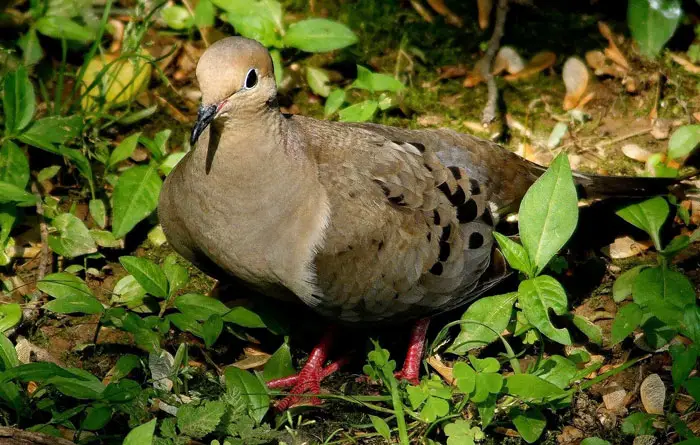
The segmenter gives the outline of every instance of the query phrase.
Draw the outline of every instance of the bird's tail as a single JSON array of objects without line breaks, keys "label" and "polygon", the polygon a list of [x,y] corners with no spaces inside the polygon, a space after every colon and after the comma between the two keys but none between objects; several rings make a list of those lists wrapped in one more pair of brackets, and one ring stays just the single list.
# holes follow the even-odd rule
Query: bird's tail
[{"label": "bird's tail", "polygon": [[577,172],[574,172],[574,179],[576,183],[580,198],[584,199],[591,198],[606,198],[645,197],[685,191],[690,186],[685,181],[698,175],[700,172],[697,172],[677,178],[661,178],[618,176],[589,175]]}]

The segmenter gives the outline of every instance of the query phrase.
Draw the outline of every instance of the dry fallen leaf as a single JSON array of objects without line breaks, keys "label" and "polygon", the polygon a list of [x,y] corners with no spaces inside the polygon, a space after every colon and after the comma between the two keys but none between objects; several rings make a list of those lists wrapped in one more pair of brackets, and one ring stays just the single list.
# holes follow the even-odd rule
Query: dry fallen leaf
[{"label": "dry fallen leaf", "polygon": [[636,144],[631,143],[623,146],[622,151],[625,156],[629,158],[643,163],[648,160],[652,153]]},{"label": "dry fallen leaf", "polygon": [[410,2],[415,11],[428,23],[433,23],[433,17],[420,1],[416,0],[410,0]]},{"label": "dry fallen leaf", "polygon": [[651,435],[639,435],[641,436],[636,436],[633,441],[633,445],[653,445],[657,442],[656,441],[655,437]]},{"label": "dry fallen leaf", "polygon": [[562,433],[557,436],[557,442],[561,445],[578,444],[581,440],[585,438],[584,432],[575,427],[567,425],[562,429]]},{"label": "dry fallen leaf", "polygon": [[603,52],[596,50],[586,52],[585,58],[588,66],[594,70],[594,75],[601,76],[605,75],[618,78],[622,78],[626,76],[627,72],[625,69],[615,64],[610,62]]},{"label": "dry fallen leaf", "polygon": [[471,72],[468,74],[463,83],[463,87],[473,87],[485,81],[486,80],[483,74],[485,72],[487,72],[487,61],[482,57],[475,65]]},{"label": "dry fallen leaf", "polygon": [[693,113],[693,118],[698,122],[700,122],[700,112],[697,112]]},{"label": "dry fallen leaf", "polygon": [[445,17],[446,21],[450,24],[457,27],[463,27],[463,20],[448,8],[444,1],[445,0],[427,0],[428,4],[439,14]]},{"label": "dry fallen leaf", "polygon": [[565,63],[563,67],[562,75],[566,90],[563,106],[564,110],[570,110],[578,107],[585,92],[588,87],[589,79],[589,73],[584,63],[579,59],[575,57],[570,57]]},{"label": "dry fallen leaf", "polygon": [[622,410],[625,406],[627,399],[627,392],[619,383],[613,383],[603,388],[603,399],[606,409],[614,412],[618,412]]},{"label": "dry fallen leaf", "polygon": [[665,385],[658,374],[651,374],[643,381],[640,387],[640,395],[642,403],[646,412],[652,414],[663,414],[664,410],[664,405],[666,394],[666,389]]},{"label": "dry fallen leaf", "polygon": [[680,65],[688,72],[692,74],[700,74],[700,66],[694,64],[688,60],[681,56],[677,54],[671,53],[670,55],[671,59]]},{"label": "dry fallen leaf", "polygon": [[447,366],[443,363],[438,355],[435,355],[428,358],[428,364],[436,370],[440,374],[447,384],[452,385],[454,384],[453,369]]},{"label": "dry fallen leaf", "polygon": [[556,54],[550,51],[542,51],[544,52],[537,53],[527,64],[522,70],[517,73],[508,75],[503,78],[508,81],[512,81],[519,80],[530,77],[554,65],[556,61]]},{"label": "dry fallen leaf", "polygon": [[609,47],[605,49],[605,55],[614,62],[628,71],[630,68],[629,63],[619,49],[615,41],[615,37],[609,27],[606,23],[602,21],[598,23],[600,33],[608,40]]},{"label": "dry fallen leaf", "polygon": [[439,79],[448,79],[465,76],[469,73],[469,69],[463,64],[455,65],[446,66],[438,68]]},{"label": "dry fallen leaf", "polygon": [[505,46],[500,49],[495,58],[492,69],[492,74],[497,75],[506,70],[510,74],[518,73],[524,69],[525,65],[521,57],[513,47]]},{"label": "dry fallen leaf", "polygon": [[493,4],[492,0],[477,0],[478,10],[478,22],[481,29],[484,30],[489,27],[490,20],[490,16],[492,9]]},{"label": "dry fallen leaf", "polygon": [[635,240],[628,236],[618,238],[611,244],[609,246],[602,249],[604,253],[613,259],[622,259],[635,256],[647,250],[651,247],[651,243],[640,242]]}]

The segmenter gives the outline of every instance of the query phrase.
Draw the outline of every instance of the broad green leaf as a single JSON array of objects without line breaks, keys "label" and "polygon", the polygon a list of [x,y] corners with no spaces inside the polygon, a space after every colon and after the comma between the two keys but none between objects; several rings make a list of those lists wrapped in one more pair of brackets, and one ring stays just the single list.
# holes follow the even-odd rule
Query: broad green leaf
[{"label": "broad green leaf", "polygon": [[667,201],[661,197],[655,197],[640,203],[630,205],[618,211],[617,215],[636,227],[647,232],[653,240],[657,250],[661,250],[661,245],[659,237],[659,233],[662,226],[668,216],[670,211]]},{"label": "broad green leaf", "polygon": [[602,346],[603,340],[603,336],[602,329],[597,325],[586,318],[578,315],[573,315],[572,320],[573,324],[583,333],[588,337],[591,342],[597,345]]},{"label": "broad green leaf", "polygon": [[56,234],[49,235],[49,246],[58,254],[69,258],[73,258],[78,256],[96,252],[97,248],[96,244],[85,224],[77,217],[69,213],[64,213],[53,219],[52,224],[53,228],[56,229]]},{"label": "broad green leaf", "polygon": [[569,239],[575,230],[578,219],[578,202],[575,188],[567,156],[561,153],[552,163],[548,169],[530,188],[525,195],[520,205],[519,216],[519,225],[521,240],[532,263],[535,274],[539,274],[551,259],[564,245]]},{"label": "broad green leaf", "polygon": [[620,302],[632,295],[634,281],[641,271],[647,267],[646,265],[639,265],[625,272],[618,277],[613,285],[613,297],[615,302]]},{"label": "broad green leaf", "polygon": [[36,196],[13,184],[1,181],[0,182],[0,204],[11,203],[16,203],[16,205],[25,207],[33,205],[39,200]]},{"label": "broad green leaf", "polygon": [[365,122],[372,119],[377,111],[379,103],[373,100],[368,100],[355,104],[354,104],[339,111],[339,120],[342,122]]},{"label": "broad green leaf", "polygon": [[391,442],[391,431],[386,421],[381,418],[376,416],[370,415],[370,419],[375,429],[379,435],[387,441],[387,443]]},{"label": "broad green leaf", "polygon": [[692,377],[685,382],[685,386],[689,394],[694,398],[696,402],[700,401],[700,377]]},{"label": "broad green leaf", "polygon": [[46,117],[38,120],[33,123],[23,132],[19,138],[22,142],[48,151],[54,153],[58,153],[58,149],[56,145],[64,144],[77,137],[81,132],[84,125],[81,115],[74,115],[65,117],[57,116]]},{"label": "broad green leaf", "polygon": [[5,133],[8,135],[15,135],[22,131],[31,121],[35,111],[36,105],[36,101],[33,86],[29,79],[26,68],[21,66],[16,70],[9,73],[4,76],[3,98],[3,112],[5,123]]},{"label": "broad green leaf", "polygon": [[124,237],[138,223],[147,217],[156,209],[162,183],[154,165],[133,167],[121,174],[113,193],[113,216],[112,227],[114,235],[118,238]]},{"label": "broad green leaf", "polygon": [[114,233],[104,230],[93,229],[89,231],[91,236],[97,245],[101,247],[110,248],[123,248],[123,241],[115,238],[113,234]]},{"label": "broad green leaf", "polygon": [[[17,218],[17,208],[15,205],[8,203],[0,203],[0,265],[9,264],[10,259],[6,256],[4,251],[9,239],[11,231]],[[3,261],[7,261],[4,264]]]},{"label": "broad green leaf", "polygon": [[189,274],[187,268],[177,263],[177,258],[174,254],[170,254],[165,260],[163,266],[163,271],[167,278],[169,285],[169,295],[172,295],[184,286],[189,282]]},{"label": "broad green leaf", "polygon": [[139,140],[149,151],[154,159],[160,162],[165,156],[167,152],[167,143],[173,131],[169,129],[165,129],[157,133],[152,140],[142,135]]},{"label": "broad green leaf", "polygon": [[375,73],[363,66],[357,64],[357,78],[350,87],[354,88],[363,89],[372,92],[379,92],[384,91],[397,92],[405,88],[403,83],[391,76],[380,73]]},{"label": "broad green leaf", "polygon": [[99,399],[105,388],[105,387],[97,378],[87,379],[82,379],[74,377],[53,376],[46,379],[44,383],[54,385],[57,390],[66,395],[77,399],[90,400],[94,400]]},{"label": "broad green leaf", "polygon": [[642,320],[643,313],[640,307],[635,303],[629,303],[618,310],[612,327],[611,336],[611,342],[613,345],[618,343],[623,340],[639,326]]},{"label": "broad green leaf", "polygon": [[645,56],[652,58],[657,56],[674,33],[680,21],[682,14],[681,0],[628,0],[627,22],[633,37],[638,43],[640,52]]},{"label": "broad green leaf", "polygon": [[63,314],[73,314],[77,313],[88,314],[95,314],[102,313],[104,309],[101,303],[94,297],[82,295],[72,295],[52,300],[45,304],[43,308],[50,311]]},{"label": "broad green leaf", "polygon": [[120,142],[110,155],[108,163],[108,167],[111,168],[115,167],[119,163],[129,158],[133,153],[137,146],[141,132],[137,132],[125,138]]},{"label": "broad green leaf", "polygon": [[527,402],[544,401],[554,400],[566,394],[565,391],[553,384],[541,378],[531,374],[515,374],[505,378],[505,392],[509,394],[517,397]]},{"label": "broad green leaf", "polygon": [[203,338],[204,335],[202,329],[202,325],[193,317],[188,314],[182,313],[173,313],[166,316],[166,319],[182,331],[186,332],[190,332],[198,337]]},{"label": "broad green leaf", "polygon": [[101,429],[111,420],[112,414],[112,409],[107,406],[96,406],[87,409],[87,414],[81,423],[81,428],[90,431],[95,431]]},{"label": "broad green leaf", "polygon": [[91,216],[95,222],[100,228],[105,228],[107,221],[106,208],[104,202],[100,199],[91,199],[89,202],[89,211]]},{"label": "broad green leaf", "polygon": [[238,34],[245,37],[259,41],[263,45],[267,47],[283,47],[280,35],[283,27],[281,22],[282,18],[281,4],[273,0],[212,0],[215,5],[227,11],[227,18]]},{"label": "broad green leaf", "polygon": [[633,299],[639,306],[651,308],[655,316],[671,325],[677,324],[676,316],[671,311],[679,311],[695,302],[696,296],[693,286],[684,274],[662,267],[651,267],[640,272],[633,285]]},{"label": "broad green leaf", "polygon": [[576,375],[578,370],[576,365],[573,361],[559,355],[554,355],[541,362],[534,371],[533,374],[553,384],[562,389],[566,389],[569,385],[571,381]]},{"label": "broad green leaf", "polygon": [[6,140],[0,148],[0,181],[13,185],[20,189],[24,190],[29,180],[30,175],[28,159],[22,150],[10,140]]},{"label": "broad green leaf", "polygon": [[134,369],[140,366],[141,360],[138,356],[131,354],[127,354],[119,357],[119,358],[109,374],[111,378],[110,381],[112,382],[116,382],[125,377]]},{"label": "broad green leaf", "polygon": [[636,436],[654,434],[655,430],[653,424],[656,416],[641,412],[637,412],[628,416],[622,423],[621,428],[623,433]]},{"label": "broad green leaf", "polygon": [[546,419],[540,410],[534,407],[526,410],[522,410],[519,408],[515,408],[510,411],[509,415],[521,437],[528,443],[534,443],[542,434],[546,426]]},{"label": "broad green leaf", "polygon": [[9,339],[4,335],[0,335],[0,371],[3,371],[20,365],[20,364],[15,347]]},{"label": "broad green leaf", "polygon": [[202,325],[202,332],[204,341],[207,348],[211,348],[219,337],[223,329],[223,321],[220,315],[214,314],[209,317]]},{"label": "broad green leaf", "polygon": [[357,36],[346,26],[338,22],[326,19],[316,18],[311,18],[294,23],[290,25],[283,39],[286,46],[293,47],[308,52],[327,52],[346,47],[355,44],[358,40]]},{"label": "broad green leaf", "polygon": [[199,28],[206,28],[213,27],[215,22],[216,14],[216,10],[213,4],[210,0],[200,0],[195,8],[194,13],[194,21],[195,25]]},{"label": "broad green leaf", "polygon": [[232,366],[229,366],[225,371],[224,375],[227,388],[233,388],[237,389],[246,401],[247,408],[249,413],[258,424],[260,422],[268,410],[269,398],[265,387],[257,377],[250,373]]},{"label": "broad green leaf", "polygon": [[226,404],[222,401],[207,401],[199,406],[193,406],[192,403],[181,406],[178,410],[177,415],[177,424],[181,434],[196,438],[201,438],[213,432],[226,412]]},{"label": "broad green leaf", "polygon": [[21,321],[22,317],[22,310],[20,305],[16,303],[0,303],[0,335],[4,335],[2,333],[15,326]]},{"label": "broad green leaf", "polygon": [[684,158],[692,153],[695,148],[700,144],[700,125],[685,125],[674,131],[670,138],[668,146],[668,156],[673,159],[679,159]]},{"label": "broad green leaf", "polygon": [[453,368],[453,374],[457,387],[468,396],[472,394],[476,387],[476,372],[466,362],[456,362]]},{"label": "broad green leaf", "polygon": [[525,274],[529,277],[532,277],[534,273],[530,260],[527,253],[522,245],[497,232],[493,232],[493,235],[497,242],[506,260],[511,267]]},{"label": "broad green leaf", "polygon": [[125,304],[130,308],[138,307],[143,304],[144,297],[146,296],[146,291],[138,282],[133,275],[127,275],[119,280],[113,289],[110,301],[114,304]]},{"label": "broad green leaf", "polygon": [[148,293],[154,296],[164,298],[168,295],[168,281],[166,276],[162,269],[156,264],[145,258],[130,256],[123,256],[118,259],[122,265],[138,282]]},{"label": "broad green leaf", "polygon": [[157,419],[154,419],[150,421],[131,430],[124,440],[123,445],[150,445],[153,443],[154,435]]},{"label": "broad green leaf", "polygon": [[177,153],[172,153],[166,156],[159,166],[159,170],[165,175],[167,176],[186,155],[188,153],[182,152],[175,152]]},{"label": "broad green leaf", "polygon": [[670,347],[670,352],[673,359],[671,373],[675,389],[678,390],[685,382],[688,378],[691,372],[695,369],[698,356],[697,346],[684,347],[686,346],[677,344]]},{"label": "broad green leaf", "polygon": [[63,272],[47,275],[37,283],[37,288],[54,298],[58,299],[68,297],[75,296],[94,297],[86,283],[81,279],[69,273]]},{"label": "broad green leaf", "polygon": [[127,379],[123,379],[118,382],[107,385],[101,397],[103,401],[111,403],[123,403],[128,402],[136,398],[143,390],[138,382]]},{"label": "broad green leaf", "polygon": [[33,65],[40,61],[43,57],[44,53],[39,41],[35,27],[30,27],[27,33],[22,35],[18,40],[18,44],[21,48],[23,52],[22,61],[24,66],[28,66]]},{"label": "broad green leaf", "polygon": [[545,335],[553,340],[566,345],[571,344],[571,338],[567,329],[563,328],[556,328],[551,322],[548,312],[550,308],[558,315],[563,315],[567,312],[568,304],[566,294],[560,283],[550,276],[539,276],[539,277],[521,282],[518,291],[519,301],[524,314],[529,322]]},{"label": "broad green leaf", "polygon": [[200,321],[204,321],[214,314],[220,315],[224,321],[234,323],[244,327],[255,328],[260,328],[265,327],[264,323],[258,315],[246,308],[240,306],[229,308],[218,300],[200,294],[192,293],[177,296],[174,301],[174,305],[182,312]]},{"label": "broad green leaf", "polygon": [[54,166],[47,167],[43,169],[38,173],[37,178],[38,181],[45,181],[51,179],[56,176],[56,175],[60,170],[61,166],[56,165],[52,165]]},{"label": "broad green leaf", "polygon": [[485,346],[498,339],[498,335],[505,330],[511,318],[513,305],[517,298],[517,293],[506,294],[482,298],[473,303],[463,315],[461,319],[464,323],[460,325],[461,331],[448,350],[448,352],[461,355],[472,349]]},{"label": "broad green leaf", "polygon": [[268,381],[285,377],[295,374],[296,372],[292,364],[292,359],[289,345],[286,340],[273,354],[264,366],[263,375],[264,380]]},{"label": "broad green leaf", "polygon": [[612,445],[608,441],[595,437],[591,437],[593,438],[587,438],[582,441],[581,441],[580,445]]},{"label": "broad green leaf", "polygon": [[328,96],[325,103],[324,110],[324,117],[328,118],[329,117],[339,110],[341,106],[345,103],[346,95],[345,90],[339,89],[334,89]]},{"label": "broad green leaf", "polygon": [[681,332],[696,344],[700,344],[700,307],[696,305],[693,305],[685,309],[681,328]]},{"label": "broad green leaf", "polygon": [[183,30],[192,27],[194,23],[194,18],[185,7],[177,5],[171,5],[161,9],[161,15],[168,27],[177,30]]},{"label": "broad green leaf", "polygon": [[67,17],[57,16],[45,16],[36,21],[35,26],[38,32],[54,39],[64,39],[71,40],[83,43],[89,43],[95,39],[95,34],[90,28],[81,25]]},{"label": "broad green leaf", "polygon": [[327,71],[313,66],[306,66],[306,76],[307,82],[312,91],[316,94],[323,97],[328,97],[331,91],[330,80]]}]

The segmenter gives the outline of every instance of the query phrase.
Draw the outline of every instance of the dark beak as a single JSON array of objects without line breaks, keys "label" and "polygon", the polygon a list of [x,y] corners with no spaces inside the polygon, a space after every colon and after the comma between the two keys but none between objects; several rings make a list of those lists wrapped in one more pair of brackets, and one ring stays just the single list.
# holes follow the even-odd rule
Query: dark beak
[{"label": "dark beak", "polygon": [[205,105],[201,104],[199,108],[198,113],[197,120],[192,131],[190,139],[190,144],[194,146],[201,134],[209,125],[214,118],[217,112],[217,104],[209,105]]}]

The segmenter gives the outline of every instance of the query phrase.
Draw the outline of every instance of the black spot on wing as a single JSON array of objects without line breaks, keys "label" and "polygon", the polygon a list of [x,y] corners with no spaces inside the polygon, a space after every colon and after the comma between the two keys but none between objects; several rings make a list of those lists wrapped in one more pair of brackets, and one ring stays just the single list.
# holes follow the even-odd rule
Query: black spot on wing
[{"label": "black spot on wing", "polygon": [[474,179],[475,178],[470,178],[471,194],[473,195],[477,195],[481,194],[481,190],[479,182]]},{"label": "black spot on wing", "polygon": [[443,267],[442,263],[438,262],[436,262],[431,268],[429,271],[431,274],[439,276],[443,273]]},{"label": "black spot on wing", "polygon": [[448,243],[444,242],[440,242],[439,245],[439,253],[438,260],[441,261],[445,261],[448,259],[450,252],[450,246]]},{"label": "black spot on wing", "polygon": [[478,208],[476,203],[473,199],[469,199],[467,202],[457,208],[457,217],[460,223],[467,223],[475,220],[477,217]]},{"label": "black spot on wing", "polygon": [[437,186],[438,189],[442,191],[444,195],[445,195],[453,206],[458,206],[463,205],[466,199],[466,195],[460,186],[457,186],[457,189],[454,194],[450,192],[449,186],[444,182]]},{"label": "black spot on wing", "polygon": [[461,179],[462,176],[459,168],[454,166],[453,166],[448,167],[448,168],[452,174],[455,179],[457,180]]},{"label": "black spot on wing", "polygon": [[477,249],[483,246],[484,240],[484,238],[482,234],[478,232],[473,232],[469,237],[469,249]]},{"label": "black spot on wing", "polygon": [[440,215],[438,211],[436,210],[434,210],[433,214],[434,220],[434,224],[439,226],[441,222]]}]

